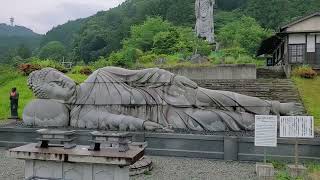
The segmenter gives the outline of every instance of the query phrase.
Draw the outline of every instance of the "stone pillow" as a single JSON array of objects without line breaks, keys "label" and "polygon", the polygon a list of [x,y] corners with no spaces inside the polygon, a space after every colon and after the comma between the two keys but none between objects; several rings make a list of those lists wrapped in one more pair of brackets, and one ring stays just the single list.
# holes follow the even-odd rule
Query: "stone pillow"
[{"label": "stone pillow", "polygon": [[30,126],[51,127],[67,127],[69,124],[69,110],[66,105],[54,100],[44,99],[37,99],[32,101],[28,104],[24,110],[23,115],[23,121],[25,125]]}]

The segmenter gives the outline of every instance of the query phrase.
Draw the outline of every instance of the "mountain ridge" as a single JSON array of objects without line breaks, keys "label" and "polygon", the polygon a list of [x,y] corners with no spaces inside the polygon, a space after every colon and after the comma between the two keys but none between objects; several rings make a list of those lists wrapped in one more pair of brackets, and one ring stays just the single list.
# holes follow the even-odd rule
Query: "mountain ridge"
[{"label": "mountain ridge", "polygon": [[10,37],[11,36],[21,37],[37,36],[41,36],[40,34],[36,33],[30,29],[26,27],[17,25],[13,26],[8,25],[4,23],[0,23],[0,36],[6,36]]}]

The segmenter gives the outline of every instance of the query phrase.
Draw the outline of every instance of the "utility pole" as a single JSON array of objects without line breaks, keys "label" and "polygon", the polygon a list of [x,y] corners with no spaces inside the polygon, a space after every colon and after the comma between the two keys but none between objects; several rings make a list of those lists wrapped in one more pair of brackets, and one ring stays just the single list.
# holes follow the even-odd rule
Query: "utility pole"
[{"label": "utility pole", "polygon": [[14,25],[14,18],[12,16],[10,19],[11,26],[13,27]]}]

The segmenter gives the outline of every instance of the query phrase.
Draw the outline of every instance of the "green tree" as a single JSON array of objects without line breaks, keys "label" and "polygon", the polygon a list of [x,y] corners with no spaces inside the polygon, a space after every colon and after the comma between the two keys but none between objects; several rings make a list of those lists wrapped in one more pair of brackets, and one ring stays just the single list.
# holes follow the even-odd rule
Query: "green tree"
[{"label": "green tree", "polygon": [[154,36],[160,32],[165,32],[169,31],[172,26],[172,24],[167,21],[164,20],[160,17],[155,17],[153,18],[148,18],[144,23],[140,25],[136,25],[131,28],[130,35],[132,35],[128,39],[124,41],[124,47],[126,48],[128,47],[140,49],[145,52],[150,50],[153,48],[154,40]]},{"label": "green tree", "polygon": [[319,11],[320,5],[320,0],[267,0],[269,1],[261,0],[248,0],[247,6],[243,8],[243,13],[256,19],[263,27],[277,30],[280,26],[285,24],[300,16],[304,16],[311,13]]},{"label": "green tree", "polygon": [[65,47],[61,42],[55,41],[51,41],[40,49],[39,56],[42,59],[51,59],[57,61],[62,61],[63,58],[67,55]]},{"label": "green tree", "polygon": [[218,12],[215,16],[215,31],[218,31],[227,24],[238,20],[242,17],[242,13],[238,11],[218,11]]},{"label": "green tree", "polygon": [[32,53],[30,49],[24,44],[20,44],[16,51],[17,56],[19,56],[24,59],[26,59],[30,57],[31,57]]},{"label": "green tree", "polygon": [[157,33],[154,37],[153,40],[153,51],[157,54],[170,54],[174,53],[174,48],[177,43],[179,39],[179,34],[175,28],[171,28],[169,31],[161,32]]},{"label": "green tree", "polygon": [[232,10],[245,6],[248,0],[216,0],[216,3],[219,9],[226,10],[230,10],[228,11]]},{"label": "green tree", "polygon": [[245,13],[249,16],[250,16],[256,19],[262,26],[266,28],[277,29],[280,25],[282,23],[287,21],[287,18],[289,18],[289,14],[290,0],[267,0],[269,1],[261,0],[249,0],[247,8],[245,9]]},{"label": "green tree", "polygon": [[245,49],[249,54],[254,55],[262,40],[271,35],[272,33],[273,32],[263,29],[253,18],[244,16],[241,19],[230,23],[221,28],[217,35],[218,39],[218,40],[224,48],[232,48],[239,47]]}]

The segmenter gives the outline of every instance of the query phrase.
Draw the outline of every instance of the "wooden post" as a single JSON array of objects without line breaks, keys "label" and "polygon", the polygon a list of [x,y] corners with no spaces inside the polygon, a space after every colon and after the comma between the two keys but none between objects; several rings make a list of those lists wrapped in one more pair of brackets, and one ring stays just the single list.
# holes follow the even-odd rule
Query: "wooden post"
[{"label": "wooden post", "polygon": [[266,147],[264,147],[264,164],[267,164],[267,156]]},{"label": "wooden post", "polygon": [[296,136],[295,141],[295,163],[297,169],[298,167],[298,163],[299,159],[298,155],[299,157],[298,150],[298,139]]}]

